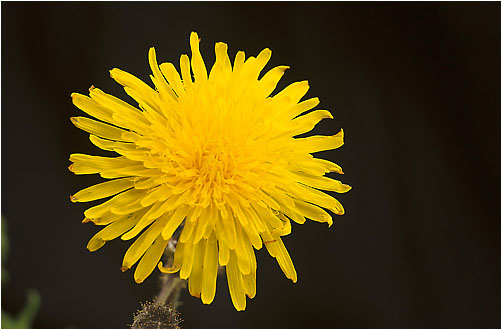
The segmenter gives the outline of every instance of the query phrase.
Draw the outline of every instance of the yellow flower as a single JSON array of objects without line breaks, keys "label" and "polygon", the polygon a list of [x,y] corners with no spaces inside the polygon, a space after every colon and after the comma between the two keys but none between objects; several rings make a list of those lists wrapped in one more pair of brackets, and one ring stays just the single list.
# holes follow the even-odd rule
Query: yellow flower
[{"label": "yellow flower", "polygon": [[[324,209],[339,215],[344,213],[343,205],[322,190],[344,193],[351,187],[325,176],[329,172],[343,174],[341,167],[329,161],[312,157],[311,153],[338,148],[343,145],[343,130],[332,136],[295,137],[311,130],[321,119],[333,117],[328,110],[309,111],[318,105],[320,99],[314,98],[299,102],[309,88],[307,81],[293,83],[275,95],[270,96],[288,66],[275,67],[259,78],[260,73],[271,57],[271,50],[265,49],[256,57],[246,59],[243,51],[238,52],[232,65],[227,54],[227,45],[218,41],[215,46],[216,62],[208,74],[199,49],[199,38],[193,31],[190,37],[191,59],[185,54],[180,57],[181,77],[172,63],[157,64],[154,47],[148,53],[155,90],[133,75],[116,68],[110,71],[111,75],[138,104],[139,109],[92,86],[89,97],[75,93],[71,95],[74,105],[101,121],[75,116],[71,121],[79,128],[90,133],[90,141],[99,148],[117,153],[119,157],[103,157],[72,153],[70,169],[75,174],[99,174],[108,181],[84,189],[71,196],[72,202],[85,202],[115,196],[103,203],[86,210],[84,221],[106,226],[89,241],[87,248],[91,251],[97,250],[107,242],[120,236],[122,240],[136,239],[124,256],[122,270],[127,270],[139,261],[134,274],[136,282],[141,283],[150,275],[157,265],[162,272],[180,272],[180,277],[188,280],[190,294],[201,298],[204,304],[212,303],[215,294],[218,265],[225,266],[232,301],[237,310],[245,310],[246,296],[253,298],[256,292],[256,260],[254,252],[265,246],[271,256],[275,258],[286,277],[296,283],[297,273],[280,237],[291,233],[291,220],[302,225],[307,219],[332,224],[332,218]],[[177,235],[178,228],[181,233],[178,239],[173,264],[166,268],[159,262],[170,239]]]}]

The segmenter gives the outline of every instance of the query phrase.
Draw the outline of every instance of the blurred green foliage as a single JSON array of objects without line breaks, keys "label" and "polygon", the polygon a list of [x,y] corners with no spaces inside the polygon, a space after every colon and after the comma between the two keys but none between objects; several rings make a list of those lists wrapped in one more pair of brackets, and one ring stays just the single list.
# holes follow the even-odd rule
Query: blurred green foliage
[{"label": "blurred green foliage", "polygon": [[2,310],[1,313],[1,328],[20,329],[24,329],[31,328],[34,319],[36,315],[39,308],[41,299],[39,293],[35,289],[30,289],[27,293],[27,301],[25,305],[19,313],[15,317]]},{"label": "blurred green foliage", "polygon": [[[31,328],[34,319],[40,306],[41,298],[37,290],[29,289],[27,293],[27,302],[17,316],[13,316],[9,314],[2,309],[1,314],[1,328],[20,329],[24,329]],[[7,283],[9,278],[5,265],[9,249],[9,242],[7,232],[7,225],[5,220],[2,216],[1,221],[1,271],[2,283]]]}]

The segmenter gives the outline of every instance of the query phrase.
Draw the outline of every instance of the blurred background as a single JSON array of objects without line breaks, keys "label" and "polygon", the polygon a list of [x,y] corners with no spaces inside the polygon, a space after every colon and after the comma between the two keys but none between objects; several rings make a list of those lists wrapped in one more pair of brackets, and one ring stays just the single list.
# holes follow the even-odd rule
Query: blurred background
[{"label": "blurred background", "polygon": [[331,135],[343,128],[346,136],[344,147],[318,155],[342,165],[345,175],[336,177],[354,187],[349,193],[336,196],[345,205],[346,215],[336,218],[333,227],[313,222],[293,226],[293,233],[284,239],[299,274],[296,285],[287,280],[265,249],[258,251],[257,295],[242,313],[234,311],[224,276],[219,278],[215,301],[208,307],[185,292],[181,309],[184,328],[501,328],[500,219],[501,91],[500,78],[500,2],[449,2],[445,3],[245,2],[115,2],[59,3],[1,2],[2,70],[1,126],[2,214],[7,225],[9,247],[5,269],[9,275],[2,284],[2,310],[15,316],[25,306],[29,289],[38,291],[41,304],[33,324],[37,328],[123,328],[132,323],[132,316],[141,301],[152,300],[158,290],[158,271],[139,286],[133,279],[133,271],[123,273],[119,270],[124,253],[130,243],[115,240],[93,254],[84,247],[99,227],[81,223],[83,212],[93,203],[71,204],[69,195],[100,180],[98,176],[76,176],[67,170],[69,153],[106,154],[91,144],[86,133],[73,126],[68,117],[85,115],[71,104],[71,92],[86,93],[91,85],[134,103],[109,76],[108,70],[118,66],[149,83],[148,48],[155,45],[159,62],[173,62],[178,67],[180,53],[189,53],[189,33],[196,30],[202,38],[201,50],[208,66],[214,62],[214,42],[227,42],[231,59],[239,49],[254,57],[266,46],[274,52],[266,70],[278,65],[290,65],[279,88],[299,80],[309,79],[311,88],[306,97],[320,97],[320,108],[331,110],[336,119],[323,121],[314,132]]}]

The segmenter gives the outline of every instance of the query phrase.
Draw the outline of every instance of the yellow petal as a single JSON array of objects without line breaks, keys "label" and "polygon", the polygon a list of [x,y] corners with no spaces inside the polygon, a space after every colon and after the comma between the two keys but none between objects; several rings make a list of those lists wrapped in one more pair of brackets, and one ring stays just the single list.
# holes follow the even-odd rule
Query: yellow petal
[{"label": "yellow petal", "polygon": [[251,299],[256,295],[256,271],[257,267],[256,260],[253,249],[252,248],[248,250],[248,251],[251,262],[252,260],[251,268],[251,272],[248,274],[244,274],[242,275],[243,283],[244,290],[247,296]]},{"label": "yellow petal", "polygon": [[262,221],[269,224],[272,228],[282,228],[283,224],[281,220],[268,208],[265,208],[254,203],[253,208],[260,219]]},{"label": "yellow petal", "polygon": [[287,118],[292,119],[305,112],[312,109],[317,106],[320,102],[319,98],[315,97],[314,97],[301,102],[288,109],[287,110],[286,115],[287,113]]},{"label": "yellow petal", "polygon": [[232,214],[229,214],[227,218],[225,219],[220,218],[220,220],[222,224],[224,234],[226,238],[225,244],[226,243],[230,249],[234,249],[236,245],[237,241],[236,235],[235,222],[234,218]]},{"label": "yellow petal", "polygon": [[192,32],[190,36],[190,44],[192,55],[191,64],[195,78],[195,82],[198,83],[203,82],[207,80],[207,70],[204,63],[203,59],[199,50],[199,38],[196,32]]},{"label": "yellow petal", "polygon": [[138,148],[136,144],[132,143],[128,143],[112,141],[106,139],[102,139],[96,136],[91,134],[89,138],[93,144],[104,150],[114,151],[122,155],[131,160],[136,161],[143,161],[147,159],[149,150]]},{"label": "yellow petal", "polygon": [[[288,217],[295,222],[299,224],[303,224],[307,221],[306,220],[301,212],[300,212],[295,208],[288,209],[290,208],[282,210],[283,214],[284,214]],[[283,236],[288,234],[284,234],[280,236]]]},{"label": "yellow petal", "polygon": [[265,97],[269,96],[275,89],[276,88],[278,83],[284,74],[285,71],[291,67],[288,66],[279,66],[272,69],[265,74],[260,80],[260,84],[262,95]]},{"label": "yellow petal", "polygon": [[197,223],[197,227],[195,231],[194,238],[193,236],[194,243],[198,243],[202,238],[207,226],[208,226],[210,218],[210,207],[202,209],[201,215],[199,216],[199,220]]},{"label": "yellow petal", "polygon": [[166,185],[163,185],[158,187],[152,188],[146,193],[144,198],[141,200],[141,204],[145,207],[151,205],[156,202],[161,201],[159,200],[163,197],[170,197],[172,188]]},{"label": "yellow petal", "polygon": [[180,205],[185,202],[187,198],[190,191],[186,191],[185,193],[181,194],[172,195],[168,198],[166,200],[163,204],[162,206],[166,211],[170,211],[175,209]]},{"label": "yellow petal", "polygon": [[144,193],[140,190],[130,189],[115,196],[109,200],[103,203],[88,209],[84,212],[84,215],[89,218],[98,218],[107,211],[111,210],[111,208],[126,205],[142,197]]},{"label": "yellow petal", "polygon": [[104,213],[104,214],[97,218],[85,218],[83,222],[84,223],[91,221],[92,222],[96,225],[107,225],[118,220],[119,220],[125,216],[123,215],[129,215],[129,213],[127,214],[121,215],[115,214],[109,211],[108,211]]},{"label": "yellow petal", "polygon": [[261,191],[260,189],[259,194],[263,202],[269,207],[275,210],[280,210],[280,207],[278,203],[265,192],[262,189]]},{"label": "yellow petal", "polygon": [[228,47],[225,43],[219,42],[215,44],[215,51],[216,59],[215,63],[212,68],[209,76],[209,80],[216,81],[219,79],[227,79],[228,74],[230,74],[232,70],[230,61],[227,52]]},{"label": "yellow petal", "polygon": [[272,230],[272,234],[282,236],[288,235],[290,234],[292,229],[290,220],[283,214],[282,213],[278,215],[283,221],[283,227],[281,228],[276,228]]},{"label": "yellow petal", "polygon": [[256,293],[256,270],[252,271],[248,274],[244,274],[242,275],[243,285],[244,290],[247,296],[251,299],[255,297]]},{"label": "yellow petal", "polygon": [[133,75],[120,69],[115,68],[110,71],[110,76],[120,84],[125,87],[124,90],[132,97],[142,106],[147,106],[152,109],[156,111],[160,111],[158,108],[158,94],[146,84],[142,81]]},{"label": "yellow petal", "polygon": [[114,239],[133,227],[137,220],[136,216],[125,216],[118,220],[112,223],[100,231],[92,237],[88,243],[87,247],[91,252],[95,251],[104,245],[108,241]]},{"label": "yellow petal", "polygon": [[163,227],[168,220],[164,217],[159,219],[154,223],[143,233],[139,237],[129,248],[124,256],[123,262],[122,264],[123,268],[131,268],[139,259],[153,243],[157,237],[159,237]]},{"label": "yellow petal", "polygon": [[254,247],[258,250],[262,248],[262,241],[259,235],[259,232],[255,225],[256,221],[255,217],[257,217],[252,208],[250,207],[251,208],[243,209],[243,210],[248,218],[249,218],[249,225],[247,226],[242,227],[249,240]]},{"label": "yellow petal", "polygon": [[302,185],[298,185],[289,187],[294,191],[295,198],[301,200],[320,206],[329,210],[338,215],[344,215],[344,209],[340,202],[331,196],[325,193],[307,186]]},{"label": "yellow petal", "polygon": [[173,265],[169,267],[163,267],[162,262],[159,262],[159,263],[158,267],[161,272],[166,273],[174,273],[180,270],[181,267],[184,259],[185,251],[185,244],[178,242],[176,245],[176,249],[175,249]]},{"label": "yellow petal", "polygon": [[74,169],[78,166],[82,166],[89,169],[93,171],[93,173],[98,173],[106,170],[124,168],[128,167],[141,165],[141,163],[127,159],[124,157],[107,157],[95,156],[83,154],[71,154],[69,160],[74,162],[74,167],[70,169],[77,174],[79,173]]},{"label": "yellow petal", "polygon": [[215,237],[214,233],[208,238],[203,264],[204,264],[203,273],[202,292],[201,297],[203,304],[210,304],[213,300],[215,295],[218,266],[218,254],[216,237]]},{"label": "yellow petal", "polygon": [[246,236],[242,235],[242,230],[240,225],[236,225],[236,230],[237,244],[235,250],[237,257],[239,269],[242,274],[249,274],[251,270],[251,264],[250,255],[247,249],[252,248]]},{"label": "yellow petal", "polygon": [[159,185],[158,180],[162,177],[160,176],[151,176],[153,177],[141,178],[135,178],[135,180],[134,185],[135,189],[149,189],[157,187]]},{"label": "yellow petal", "polygon": [[241,311],[245,310],[246,304],[246,297],[243,285],[242,276],[239,270],[237,259],[235,252],[231,251],[230,255],[230,259],[226,267],[228,285],[232,301],[237,311]]},{"label": "yellow petal", "polygon": [[297,200],[296,199],[295,203],[298,210],[300,212],[306,217],[312,220],[320,222],[327,222],[330,227],[333,223],[331,216],[325,211],[323,209],[316,206],[312,204]]},{"label": "yellow petal", "polygon": [[151,47],[148,54],[150,67],[153,73],[154,77],[154,83],[157,89],[161,95],[164,94],[168,96],[177,102],[177,97],[174,93],[171,88],[166,81],[160,70],[156,59],[156,55],[154,47]]},{"label": "yellow petal", "polygon": [[150,246],[145,254],[141,259],[135,271],[134,276],[136,282],[141,283],[152,273],[161,258],[168,243],[168,240],[163,240],[161,236],[158,236],[154,243]]},{"label": "yellow petal", "polygon": [[[289,103],[293,104],[297,104],[300,100],[307,92],[309,88],[309,85],[307,81],[301,81],[299,82],[295,82],[289,85],[276,95],[275,94],[274,99],[288,98]],[[290,118],[294,118],[292,117],[290,116]]]},{"label": "yellow petal", "polygon": [[327,150],[337,149],[343,145],[343,128],[340,132],[335,135],[331,136],[313,136],[302,138],[295,139],[295,150],[301,152],[305,152],[312,153]]},{"label": "yellow petal", "polygon": [[273,189],[263,188],[263,191],[271,197],[279,206],[279,210],[282,210],[286,208],[293,208],[294,204],[293,200],[289,197],[287,195],[285,191],[278,189]]},{"label": "yellow petal", "polygon": [[209,223],[207,227],[206,225],[206,229],[203,235],[203,238],[208,239],[213,232],[214,234],[214,227],[210,224]]},{"label": "yellow petal", "polygon": [[72,123],[77,127],[87,132],[98,136],[103,138],[120,141],[128,141],[122,137],[122,133],[126,133],[126,131],[116,127],[84,117],[71,117]]},{"label": "yellow petal", "polygon": [[257,79],[259,74],[263,69],[270,59],[272,53],[270,49],[266,48],[265,48],[257,56],[255,61],[253,61],[252,70],[252,77],[253,79]]},{"label": "yellow petal", "polygon": [[333,117],[329,111],[325,110],[316,110],[297,118],[293,120],[293,125],[294,130],[293,131],[292,136],[294,136],[307,132],[311,131],[322,119],[333,119]]},{"label": "yellow petal", "polygon": [[121,100],[111,95],[105,93],[97,88],[92,88],[89,92],[91,99],[101,106],[112,112],[113,123],[120,127],[129,128],[138,131],[143,131],[150,123],[146,120],[141,111]]},{"label": "yellow petal", "polygon": [[293,264],[291,258],[282,241],[279,237],[276,237],[277,244],[279,252],[278,256],[276,258],[279,265],[282,270],[288,279],[291,279],[295,284],[297,280],[297,274]]},{"label": "yellow petal", "polygon": [[133,181],[129,178],[125,178],[121,179],[113,180],[97,184],[82,190],[73,195],[71,200],[74,202],[84,202],[96,200],[111,196],[121,192],[134,186]]},{"label": "yellow petal", "polygon": [[272,235],[268,230],[261,233],[261,234],[263,241],[264,244],[269,254],[273,257],[276,257],[280,254],[278,244],[276,239],[277,235],[272,236]]},{"label": "yellow petal", "polygon": [[187,221],[185,221],[185,223],[179,239],[179,242],[186,243],[191,237],[194,231],[194,229],[196,226],[197,222]]},{"label": "yellow petal", "polygon": [[229,202],[228,204],[232,210],[234,215],[236,225],[239,225],[246,226],[248,222],[247,218],[243,212],[238,200],[235,196],[228,196],[228,200]]},{"label": "yellow petal", "polygon": [[121,168],[109,169],[104,170],[100,173],[101,177],[110,179],[112,178],[116,178],[130,176],[146,177],[159,175],[161,172],[157,169],[150,169],[146,168],[142,165],[137,165],[133,166],[125,167]]},{"label": "yellow petal", "polygon": [[96,103],[95,101],[88,97],[77,93],[72,93],[71,95],[73,104],[83,111],[92,116],[100,120],[108,122],[113,124],[112,111]]},{"label": "yellow petal", "polygon": [[179,275],[181,279],[187,279],[190,275],[192,271],[193,264],[195,251],[195,246],[196,245],[192,244],[192,241],[188,241],[184,246],[183,258],[180,273],[180,275]]},{"label": "yellow petal", "polygon": [[307,173],[313,175],[323,175],[330,172],[334,172],[340,174],[344,174],[341,167],[338,165],[329,161],[322,159],[314,158],[310,155],[311,159],[305,160],[300,160],[295,163],[290,164],[289,169],[294,172],[300,172]]},{"label": "yellow petal", "polygon": [[347,192],[351,190],[351,186],[344,184],[341,182],[328,177],[320,176],[315,176],[307,174],[302,173],[298,173],[298,182],[300,182],[311,187],[323,190],[334,191],[338,193],[343,193]]},{"label": "yellow petal", "polygon": [[169,239],[173,235],[175,231],[180,225],[183,221],[189,212],[190,211],[190,207],[186,205],[185,205],[176,209],[174,213],[169,218],[167,223],[163,229],[162,231],[162,235],[165,239]]},{"label": "yellow petal", "polygon": [[183,54],[185,55],[181,55],[180,60],[180,65],[183,82],[184,87],[185,89],[192,85],[193,83],[190,72],[190,61],[187,55]]},{"label": "yellow petal", "polygon": [[224,266],[228,264],[230,256],[230,251],[228,247],[225,243],[223,239],[218,239],[218,253],[219,251],[218,257],[218,261],[221,266]]},{"label": "yellow petal", "polygon": [[126,205],[121,205],[118,207],[113,207],[110,209],[113,214],[120,215],[125,215],[136,212],[145,208],[141,205],[139,200],[137,200],[133,202]]},{"label": "yellow petal", "polygon": [[203,276],[203,265],[206,247],[206,240],[202,238],[194,247],[194,259],[191,273],[189,279],[188,284],[189,292],[191,295],[199,298],[201,296]]},{"label": "yellow petal", "polygon": [[233,69],[233,73],[236,74],[241,70],[245,61],[245,52],[243,51],[238,51],[235,56],[234,61]]},{"label": "yellow petal", "polygon": [[146,212],[143,212],[143,216],[139,219],[137,223],[131,230],[124,234],[121,238],[123,240],[128,240],[133,238],[138,235],[141,231],[156,220],[156,218],[152,218],[150,215],[155,212],[157,212],[161,205],[159,204],[154,204],[153,206],[142,209]]},{"label": "yellow petal", "polygon": [[179,74],[176,69],[172,63],[164,63],[160,64],[160,69],[162,73],[167,80],[170,86],[175,92],[178,96],[182,95],[185,91],[180,77]]}]

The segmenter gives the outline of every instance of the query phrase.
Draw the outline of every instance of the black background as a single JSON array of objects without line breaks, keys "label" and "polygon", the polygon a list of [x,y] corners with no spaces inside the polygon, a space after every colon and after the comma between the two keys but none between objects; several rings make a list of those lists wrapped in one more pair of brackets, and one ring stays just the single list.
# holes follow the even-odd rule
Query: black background
[{"label": "black background", "polygon": [[155,45],[159,62],[170,61],[178,67],[180,53],[189,53],[189,33],[196,30],[202,39],[201,50],[208,66],[214,62],[214,42],[227,42],[231,59],[239,49],[256,56],[266,46],[274,51],[267,69],[283,64],[291,66],[280,86],[308,78],[311,88],[306,97],[321,97],[320,107],[331,110],[336,120],[322,122],[315,132],[330,135],[344,128],[347,142],[342,148],[319,155],[339,163],[344,169],[343,181],[353,186],[353,190],[339,198],[346,208],[346,215],[336,218],[333,227],[311,222],[293,227],[293,234],[284,239],[300,276],[297,285],[290,282],[264,250],[258,252],[257,296],[248,302],[245,313],[233,310],[224,276],[219,279],[216,299],[209,307],[185,293],[180,311],[186,328],[452,328],[500,328],[500,301],[500,3],[373,3],[288,3],[146,3],[28,3],[2,2],[2,214],[7,220],[11,245],[8,263],[9,281],[2,286],[2,308],[14,314],[24,305],[27,288],[38,288],[43,302],[34,327],[125,328],[141,301],[151,300],[157,291],[157,271],[143,285],[134,284],[131,271],[123,273],[119,270],[128,242],[114,241],[92,254],[85,249],[87,240],[99,229],[92,224],[81,224],[82,213],[91,203],[71,204],[67,196],[99,180],[96,176],[75,176],[67,170],[69,153],[105,154],[90,143],[88,135],[73,126],[68,117],[84,115],[71,104],[70,92],[86,93],[91,84],[131,102],[119,85],[109,78],[108,70],[118,66],[149,83],[148,48]]}]

